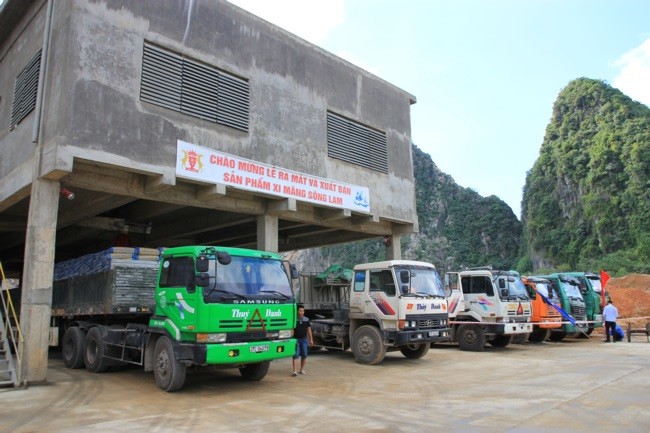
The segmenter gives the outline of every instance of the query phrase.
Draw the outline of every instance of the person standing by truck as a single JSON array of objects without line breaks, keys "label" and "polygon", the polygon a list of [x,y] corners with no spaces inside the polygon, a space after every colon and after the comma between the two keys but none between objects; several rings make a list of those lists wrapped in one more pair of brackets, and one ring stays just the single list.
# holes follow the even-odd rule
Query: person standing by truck
[{"label": "person standing by truck", "polygon": [[611,299],[608,299],[607,304],[603,310],[603,319],[605,322],[605,330],[606,338],[603,342],[610,342],[610,334],[614,342],[616,342],[615,335],[616,321],[618,317],[618,311],[616,307],[612,303]]},{"label": "person standing by truck", "polygon": [[297,368],[297,361],[300,357],[300,369],[299,373],[303,375],[306,374],[305,371],[306,360],[308,353],[308,348],[314,345],[313,336],[309,319],[304,314],[305,310],[303,305],[298,305],[297,308],[298,314],[296,326],[294,330],[294,336],[297,345],[296,352],[292,360],[293,370],[292,376],[297,376],[298,373]]}]

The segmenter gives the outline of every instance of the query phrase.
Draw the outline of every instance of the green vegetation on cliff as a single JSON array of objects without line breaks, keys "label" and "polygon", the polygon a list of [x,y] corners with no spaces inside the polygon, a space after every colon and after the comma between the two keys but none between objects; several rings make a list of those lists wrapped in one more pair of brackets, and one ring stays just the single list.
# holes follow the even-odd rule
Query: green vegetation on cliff
[{"label": "green vegetation on cliff", "polygon": [[[433,162],[430,156],[413,145],[413,157],[416,193],[416,202],[420,233],[402,237],[402,258],[432,262],[441,270],[458,270],[462,266],[473,266],[492,265],[498,268],[509,269],[514,266],[519,249],[521,234],[521,225],[508,205],[496,196],[482,197],[475,191],[460,186],[448,175],[441,172]],[[385,249],[382,240],[369,240],[338,246],[323,248],[323,255],[340,264],[349,267],[356,263],[385,259]]]},{"label": "green vegetation on cliff", "polygon": [[539,268],[608,270],[618,274],[633,272],[650,273],[650,109],[601,81],[582,78],[571,82],[560,93],[554,105],[552,119],[547,127],[539,157],[527,176],[522,203],[524,233],[523,256],[518,267],[523,271]]}]

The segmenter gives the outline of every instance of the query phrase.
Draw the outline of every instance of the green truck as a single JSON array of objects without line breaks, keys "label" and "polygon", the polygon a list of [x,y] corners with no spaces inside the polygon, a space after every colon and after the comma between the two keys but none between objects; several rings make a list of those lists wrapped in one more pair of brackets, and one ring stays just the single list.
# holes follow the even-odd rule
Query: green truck
[{"label": "green truck", "polygon": [[580,282],[580,289],[582,293],[586,308],[586,320],[592,322],[587,325],[586,335],[590,335],[596,327],[603,327],[602,316],[602,287],[600,277],[594,273],[584,272],[569,272],[565,274],[578,278]]},{"label": "green truck", "polygon": [[137,364],[154,373],[158,388],[169,392],[178,390],[183,386],[187,366],[215,366],[238,369],[245,380],[261,380],[266,374],[272,360],[294,356],[295,340],[292,336],[296,321],[296,304],[292,289],[292,279],[298,279],[297,270],[274,253],[237,248],[186,246],[165,249],[153,267],[142,262],[114,259],[108,269],[55,280],[52,316],[62,335],[61,344],[63,361],[67,368],[85,368],[92,372],[102,372],[115,365]]}]

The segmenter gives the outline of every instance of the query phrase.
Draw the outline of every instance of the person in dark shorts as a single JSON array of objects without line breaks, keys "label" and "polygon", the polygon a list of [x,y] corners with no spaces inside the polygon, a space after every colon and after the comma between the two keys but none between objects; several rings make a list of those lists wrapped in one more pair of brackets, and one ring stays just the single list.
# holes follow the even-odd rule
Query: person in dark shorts
[{"label": "person in dark shorts", "polygon": [[305,374],[305,366],[308,353],[308,346],[313,346],[313,337],[310,322],[308,318],[304,316],[304,306],[299,304],[298,307],[298,314],[296,327],[294,330],[294,338],[296,338],[297,345],[296,352],[292,360],[293,370],[292,376],[298,376],[297,363],[298,358],[301,358],[300,365],[300,369],[299,373],[303,375]]}]

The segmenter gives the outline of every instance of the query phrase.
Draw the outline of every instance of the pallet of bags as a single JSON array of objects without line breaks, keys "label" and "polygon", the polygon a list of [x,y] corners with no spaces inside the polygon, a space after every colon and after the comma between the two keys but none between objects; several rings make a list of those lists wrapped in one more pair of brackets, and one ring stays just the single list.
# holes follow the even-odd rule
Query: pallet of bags
[{"label": "pallet of bags", "polygon": [[134,249],[133,256],[132,256],[134,260],[147,261],[159,261],[161,253],[159,249],[155,248],[137,247]]}]

